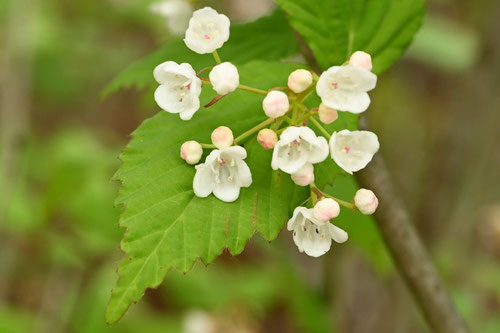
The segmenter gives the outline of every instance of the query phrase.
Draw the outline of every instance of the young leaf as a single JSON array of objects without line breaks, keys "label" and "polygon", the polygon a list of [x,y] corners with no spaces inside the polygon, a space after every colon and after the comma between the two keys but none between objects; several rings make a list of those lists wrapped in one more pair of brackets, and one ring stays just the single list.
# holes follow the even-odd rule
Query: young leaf
[{"label": "young leaf", "polygon": [[[194,195],[192,185],[195,169],[184,162],[179,156],[179,148],[184,141],[192,139],[202,142],[209,142],[211,131],[219,125],[229,126],[237,136],[266,118],[262,110],[262,96],[240,91],[236,91],[209,108],[198,111],[190,121],[181,121],[178,116],[162,112],[144,122],[133,134],[133,138],[121,156],[123,163],[115,177],[123,182],[117,202],[126,206],[119,224],[127,229],[120,248],[127,253],[119,268],[119,279],[113,291],[106,315],[109,324],[118,321],[132,302],[138,301],[146,289],[158,286],[168,271],[174,267],[184,272],[188,271],[199,257],[205,263],[212,262],[226,247],[234,255],[241,253],[247,240],[257,231],[268,240],[274,239],[289,217],[292,209],[307,197],[307,189],[295,186],[288,175],[270,169],[271,151],[264,150],[254,139],[245,144],[248,153],[247,162],[253,174],[253,184],[248,188],[242,188],[239,199],[233,203],[225,203],[213,197],[199,198]],[[241,82],[246,84],[264,89],[285,84],[286,77],[297,66],[280,63],[252,62],[239,67]],[[202,101],[209,101],[215,93],[209,88],[205,88],[202,94]]]},{"label": "young leaf", "polygon": [[[298,52],[298,47],[294,36],[289,28],[283,12],[277,10],[273,14],[250,23],[231,26],[230,38],[219,51],[222,60],[230,61],[235,64],[243,64],[251,60],[265,60],[270,61],[279,60],[290,56]],[[103,90],[102,95],[106,96],[120,89],[134,87],[143,88],[148,85],[154,84],[154,80],[151,74],[156,65],[168,60],[195,64],[199,68],[213,65],[212,55],[200,55],[188,49],[182,40],[170,42],[160,49],[131,65],[122,72]]]},{"label": "young leaf", "polygon": [[381,73],[397,60],[403,51],[409,44],[420,26],[424,12],[424,0],[326,0],[322,1],[300,0],[277,0],[283,9],[290,14],[289,20],[291,24],[305,39],[312,50],[321,68],[327,68],[333,65],[339,65],[348,60],[351,54],[358,50],[364,50],[373,56],[374,73]]}]

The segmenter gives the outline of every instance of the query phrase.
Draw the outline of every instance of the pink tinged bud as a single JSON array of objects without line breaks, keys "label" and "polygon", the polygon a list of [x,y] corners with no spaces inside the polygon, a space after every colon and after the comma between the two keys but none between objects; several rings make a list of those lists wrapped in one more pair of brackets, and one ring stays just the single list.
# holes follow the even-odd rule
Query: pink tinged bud
[{"label": "pink tinged bud", "polygon": [[233,143],[234,139],[232,131],[228,127],[224,126],[220,126],[213,131],[211,135],[211,139],[213,144],[219,149],[230,147]]},{"label": "pink tinged bud", "polygon": [[330,198],[326,198],[317,202],[313,209],[313,214],[316,219],[320,221],[325,223],[332,219],[337,217],[340,212],[340,207],[338,203],[334,200]]},{"label": "pink tinged bud", "polygon": [[303,69],[298,69],[291,73],[288,78],[288,86],[292,91],[296,93],[300,93],[304,91],[312,85],[313,79],[311,72]]},{"label": "pink tinged bud", "polygon": [[367,53],[362,51],[357,51],[352,54],[352,55],[349,61],[349,64],[364,68],[370,71],[372,70],[372,60],[370,54]]},{"label": "pink tinged bud", "polygon": [[278,140],[278,138],[276,134],[273,130],[269,129],[263,129],[259,131],[257,138],[257,140],[264,149],[273,149],[276,144]]},{"label": "pink tinged bud", "polygon": [[320,121],[326,124],[329,124],[333,122],[338,119],[338,114],[337,110],[334,109],[327,106],[322,103],[321,103],[318,110],[319,114]]},{"label": "pink tinged bud", "polygon": [[277,118],[284,115],[288,111],[289,107],[289,102],[288,98],[286,94],[280,91],[270,91],[264,99],[263,102],[263,108],[266,115],[271,118]]},{"label": "pink tinged bud", "polygon": [[197,164],[200,160],[202,156],[203,151],[202,147],[198,142],[191,140],[192,141],[187,141],[183,143],[180,150],[180,154],[181,158],[191,165]]},{"label": "pink tinged bud", "polygon": [[370,190],[364,189],[359,189],[356,193],[354,198],[354,202],[356,206],[360,211],[362,213],[366,215],[370,215],[374,213],[378,206],[378,200],[374,193]]},{"label": "pink tinged bud", "polygon": [[315,179],[314,172],[314,168],[312,164],[311,163],[307,163],[300,169],[296,172],[291,175],[291,177],[295,184],[302,186],[307,186],[313,183]]}]

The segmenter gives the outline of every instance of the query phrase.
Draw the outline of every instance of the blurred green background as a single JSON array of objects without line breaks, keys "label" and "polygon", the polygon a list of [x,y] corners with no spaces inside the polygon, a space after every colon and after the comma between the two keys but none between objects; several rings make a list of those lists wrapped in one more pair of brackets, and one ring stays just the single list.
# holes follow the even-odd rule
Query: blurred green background
[{"label": "blurred green background", "polygon": [[[298,253],[287,234],[270,244],[255,236],[241,257],[224,255],[208,268],[199,263],[186,275],[172,271],[158,290],[152,290],[114,326],[104,324],[104,311],[116,278],[115,268],[122,256],[118,246],[122,232],[117,225],[120,209],[112,206],[119,185],[109,181],[119,165],[118,154],[140,122],[158,112],[149,90],[126,90],[100,100],[101,90],[128,64],[176,38],[167,31],[165,19],[150,12],[150,0],[0,0],[0,141],[0,332],[183,332],[188,333],[321,332],[429,332],[414,303],[387,256],[374,229],[367,229],[364,244],[335,246],[330,255],[314,260]],[[403,59],[379,78],[368,117],[381,142],[381,153],[386,158],[396,184],[457,305],[474,332],[500,333],[500,98],[500,39],[500,1],[430,0],[423,27]],[[270,12],[274,6],[270,0],[199,1],[215,6],[236,22],[247,21]]]}]

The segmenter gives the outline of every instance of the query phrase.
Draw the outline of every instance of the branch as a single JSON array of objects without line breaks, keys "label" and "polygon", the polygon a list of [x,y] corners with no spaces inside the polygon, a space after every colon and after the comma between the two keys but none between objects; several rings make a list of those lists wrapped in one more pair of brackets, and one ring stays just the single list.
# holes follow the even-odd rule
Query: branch
[{"label": "branch", "polygon": [[376,222],[384,240],[397,267],[418,303],[427,321],[435,332],[444,333],[465,333],[469,332],[463,320],[457,312],[443,283],[437,273],[410,219],[410,215],[401,202],[391,182],[391,177],[379,152],[367,168],[357,174],[357,179],[362,186],[373,190],[379,198],[379,205],[375,214]]}]

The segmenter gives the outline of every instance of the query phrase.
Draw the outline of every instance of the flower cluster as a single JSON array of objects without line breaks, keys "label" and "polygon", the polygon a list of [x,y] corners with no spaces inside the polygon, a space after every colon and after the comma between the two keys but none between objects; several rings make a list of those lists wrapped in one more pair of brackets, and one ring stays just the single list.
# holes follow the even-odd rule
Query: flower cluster
[{"label": "flower cluster", "polygon": [[[336,121],[340,112],[360,113],[366,111],[370,104],[369,91],[375,88],[378,77],[371,72],[372,66],[370,54],[360,51],[355,52],[347,62],[340,66],[331,67],[319,75],[306,69],[294,70],[288,77],[288,86],[264,90],[241,85],[237,67],[229,62],[222,62],[217,51],[229,38],[230,20],[225,16],[208,7],[193,12],[186,31],[184,41],[187,47],[200,54],[212,53],[217,64],[211,69],[207,79],[200,76],[204,69],[197,74],[190,64],[167,61],[157,66],[154,71],[154,76],[159,85],[154,96],[158,105],[165,111],[178,114],[182,120],[190,120],[200,108],[200,95],[203,84],[211,85],[217,95],[206,107],[238,89],[263,95],[262,106],[264,121],[235,138],[231,129],[224,126],[217,127],[211,134],[211,144],[188,141],[180,147],[180,155],[188,164],[195,165],[196,171],[193,182],[195,196],[206,197],[212,194],[221,201],[232,202],[238,199],[242,187],[249,187],[252,183],[251,170],[245,161],[247,153],[241,142],[254,134],[263,149],[273,150],[270,168],[289,174],[294,183],[300,186],[309,186],[311,194],[307,201],[307,206],[296,207],[287,225],[300,252],[316,257],[325,254],[330,248],[333,240],[338,243],[346,242],[348,234],[330,222],[339,216],[341,205],[351,210],[358,210],[364,214],[374,214],[379,201],[371,190],[359,189],[351,202],[341,200],[326,193],[315,185],[315,165],[330,158],[347,173],[352,174],[364,168],[372,159],[379,148],[378,138],[373,132],[345,129],[331,133],[324,126]],[[310,109],[303,103],[314,90],[321,99],[321,103],[318,107]],[[212,149],[202,164],[203,149]],[[311,123],[323,135],[318,135],[310,126]]]}]

